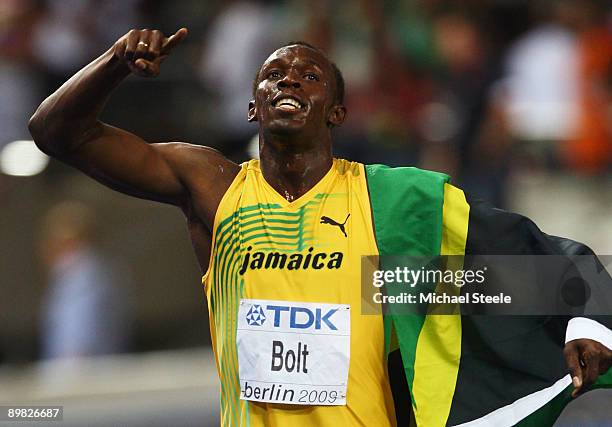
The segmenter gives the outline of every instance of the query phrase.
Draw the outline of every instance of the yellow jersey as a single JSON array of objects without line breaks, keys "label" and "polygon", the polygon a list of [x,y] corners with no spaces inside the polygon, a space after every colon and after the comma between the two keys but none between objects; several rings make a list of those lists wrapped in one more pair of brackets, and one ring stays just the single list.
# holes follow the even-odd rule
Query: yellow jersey
[{"label": "yellow jersey", "polygon": [[[264,179],[258,159],[244,163],[222,199],[215,216],[210,264],[202,280],[208,303],[212,344],[221,385],[221,425],[226,426],[281,426],[296,425],[338,426],[369,425],[384,426],[395,425],[393,401],[388,380],[382,315],[361,315],[361,255],[378,255],[373,229],[370,203],[363,164],[334,158],[332,167],[318,183],[298,199],[290,202],[275,191]],[[241,300],[259,300],[350,305],[350,356],[348,360],[348,380],[346,384],[346,404],[336,405],[270,403],[245,399],[245,390],[241,390],[237,336]]]}]

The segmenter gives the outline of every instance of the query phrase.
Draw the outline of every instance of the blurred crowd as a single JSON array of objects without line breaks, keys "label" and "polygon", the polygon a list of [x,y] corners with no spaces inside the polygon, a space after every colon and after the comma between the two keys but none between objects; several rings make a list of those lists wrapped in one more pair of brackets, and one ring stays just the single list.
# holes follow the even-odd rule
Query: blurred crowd
[{"label": "blurred crowd", "polygon": [[472,0],[459,2],[439,0],[374,0],[252,1],[76,0],[0,0],[0,88],[3,100],[0,115],[0,144],[27,137],[24,123],[37,103],[75,71],[102,52],[131,27],[160,28],[169,34],[184,24],[192,31],[187,42],[167,64],[159,82],[148,85],[131,80],[119,108],[108,115],[112,120],[146,135],[150,140],[179,139],[217,147],[238,161],[249,156],[248,142],[257,130],[245,120],[253,76],[259,65],[276,46],[291,40],[304,40],[327,51],[344,73],[347,85],[348,122],[336,135],[338,155],[366,162],[417,165],[450,173],[461,185],[498,205],[505,205],[504,181],[511,168],[518,166],[563,169],[582,174],[609,173],[612,163],[612,8],[605,0]]},{"label": "blurred crowd", "polygon": [[[604,0],[334,0],[286,1],[110,0],[0,0],[0,148],[13,140],[30,139],[25,124],[36,106],[69,76],[111,46],[113,42],[131,28],[158,28],[168,35],[184,25],[191,34],[166,62],[158,79],[147,81],[132,77],[117,91],[103,117],[106,121],[134,132],[151,141],[184,141],[216,147],[238,162],[257,155],[256,126],[245,121],[255,72],[270,52],[287,41],[302,40],[326,50],[342,71],[346,82],[347,123],[335,131],[336,155],[364,162],[416,166],[446,172],[465,190],[503,207],[508,205],[508,181],[511,174],[543,171],[607,183],[612,171],[612,5]],[[45,173],[49,180],[75,172],[53,163]],[[2,197],[2,178],[0,174],[0,201]],[[91,269],[99,264],[92,258]]]}]

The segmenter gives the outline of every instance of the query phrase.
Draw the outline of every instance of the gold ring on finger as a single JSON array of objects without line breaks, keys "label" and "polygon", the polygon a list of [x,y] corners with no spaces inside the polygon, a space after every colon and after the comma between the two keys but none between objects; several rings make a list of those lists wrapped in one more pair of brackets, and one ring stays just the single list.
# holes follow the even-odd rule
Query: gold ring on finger
[{"label": "gold ring on finger", "polygon": [[141,40],[138,44],[138,45],[142,45],[146,48],[150,47],[148,46],[150,45],[142,41]]}]

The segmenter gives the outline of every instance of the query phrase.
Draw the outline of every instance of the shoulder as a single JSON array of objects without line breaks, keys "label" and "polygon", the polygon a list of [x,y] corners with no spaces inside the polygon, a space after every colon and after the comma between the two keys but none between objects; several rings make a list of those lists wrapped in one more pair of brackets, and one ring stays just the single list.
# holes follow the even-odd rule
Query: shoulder
[{"label": "shoulder", "polygon": [[341,158],[333,158],[333,167],[338,174],[342,176],[346,176],[352,178],[356,178],[361,177],[363,169],[365,165],[359,162],[345,159]]},{"label": "shoulder", "polygon": [[187,196],[183,208],[187,216],[191,219],[198,217],[211,228],[215,213],[223,196],[241,170],[241,166],[228,159],[216,149],[204,146],[182,142],[168,142],[152,144],[158,152],[162,154],[166,162],[187,190]]},{"label": "shoulder", "polygon": [[237,172],[240,166],[226,158],[222,153],[215,149],[210,147],[183,142],[165,142],[151,144],[170,162],[196,164],[204,161],[204,165],[221,164],[230,168],[235,167]]},{"label": "shoulder", "polygon": [[447,182],[451,179],[448,175],[443,173],[414,167],[405,166],[393,167],[381,164],[367,164],[369,165],[364,165],[366,172],[369,177],[375,177],[402,178],[423,179]]},{"label": "shoulder", "polygon": [[183,142],[165,142],[152,144],[158,152],[162,154],[170,167],[182,178],[219,179],[223,182],[229,179],[231,181],[238,173],[240,169],[239,165],[226,158],[223,154],[214,148]]},{"label": "shoulder", "polygon": [[381,191],[387,194],[391,191],[400,193],[417,194],[429,193],[434,194],[444,194],[445,184],[450,183],[450,177],[443,173],[426,170],[413,167],[391,167],[379,164],[373,164],[371,165],[365,165],[365,173],[369,188],[371,192]]}]

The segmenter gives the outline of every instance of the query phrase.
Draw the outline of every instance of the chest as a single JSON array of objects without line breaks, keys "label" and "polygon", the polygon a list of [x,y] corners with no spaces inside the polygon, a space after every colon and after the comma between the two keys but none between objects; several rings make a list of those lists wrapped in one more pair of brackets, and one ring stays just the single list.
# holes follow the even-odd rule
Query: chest
[{"label": "chest", "polygon": [[236,251],[239,255],[236,259],[235,273],[242,286],[244,296],[248,298],[262,298],[310,301],[335,301],[346,300],[347,293],[353,294],[359,289],[361,260],[362,255],[374,255],[376,251],[370,217],[369,206],[357,196],[347,193],[319,194],[304,203],[285,206],[274,204],[243,204],[237,211],[232,228],[233,239],[222,238],[216,242],[217,256],[230,257],[231,252]]}]

